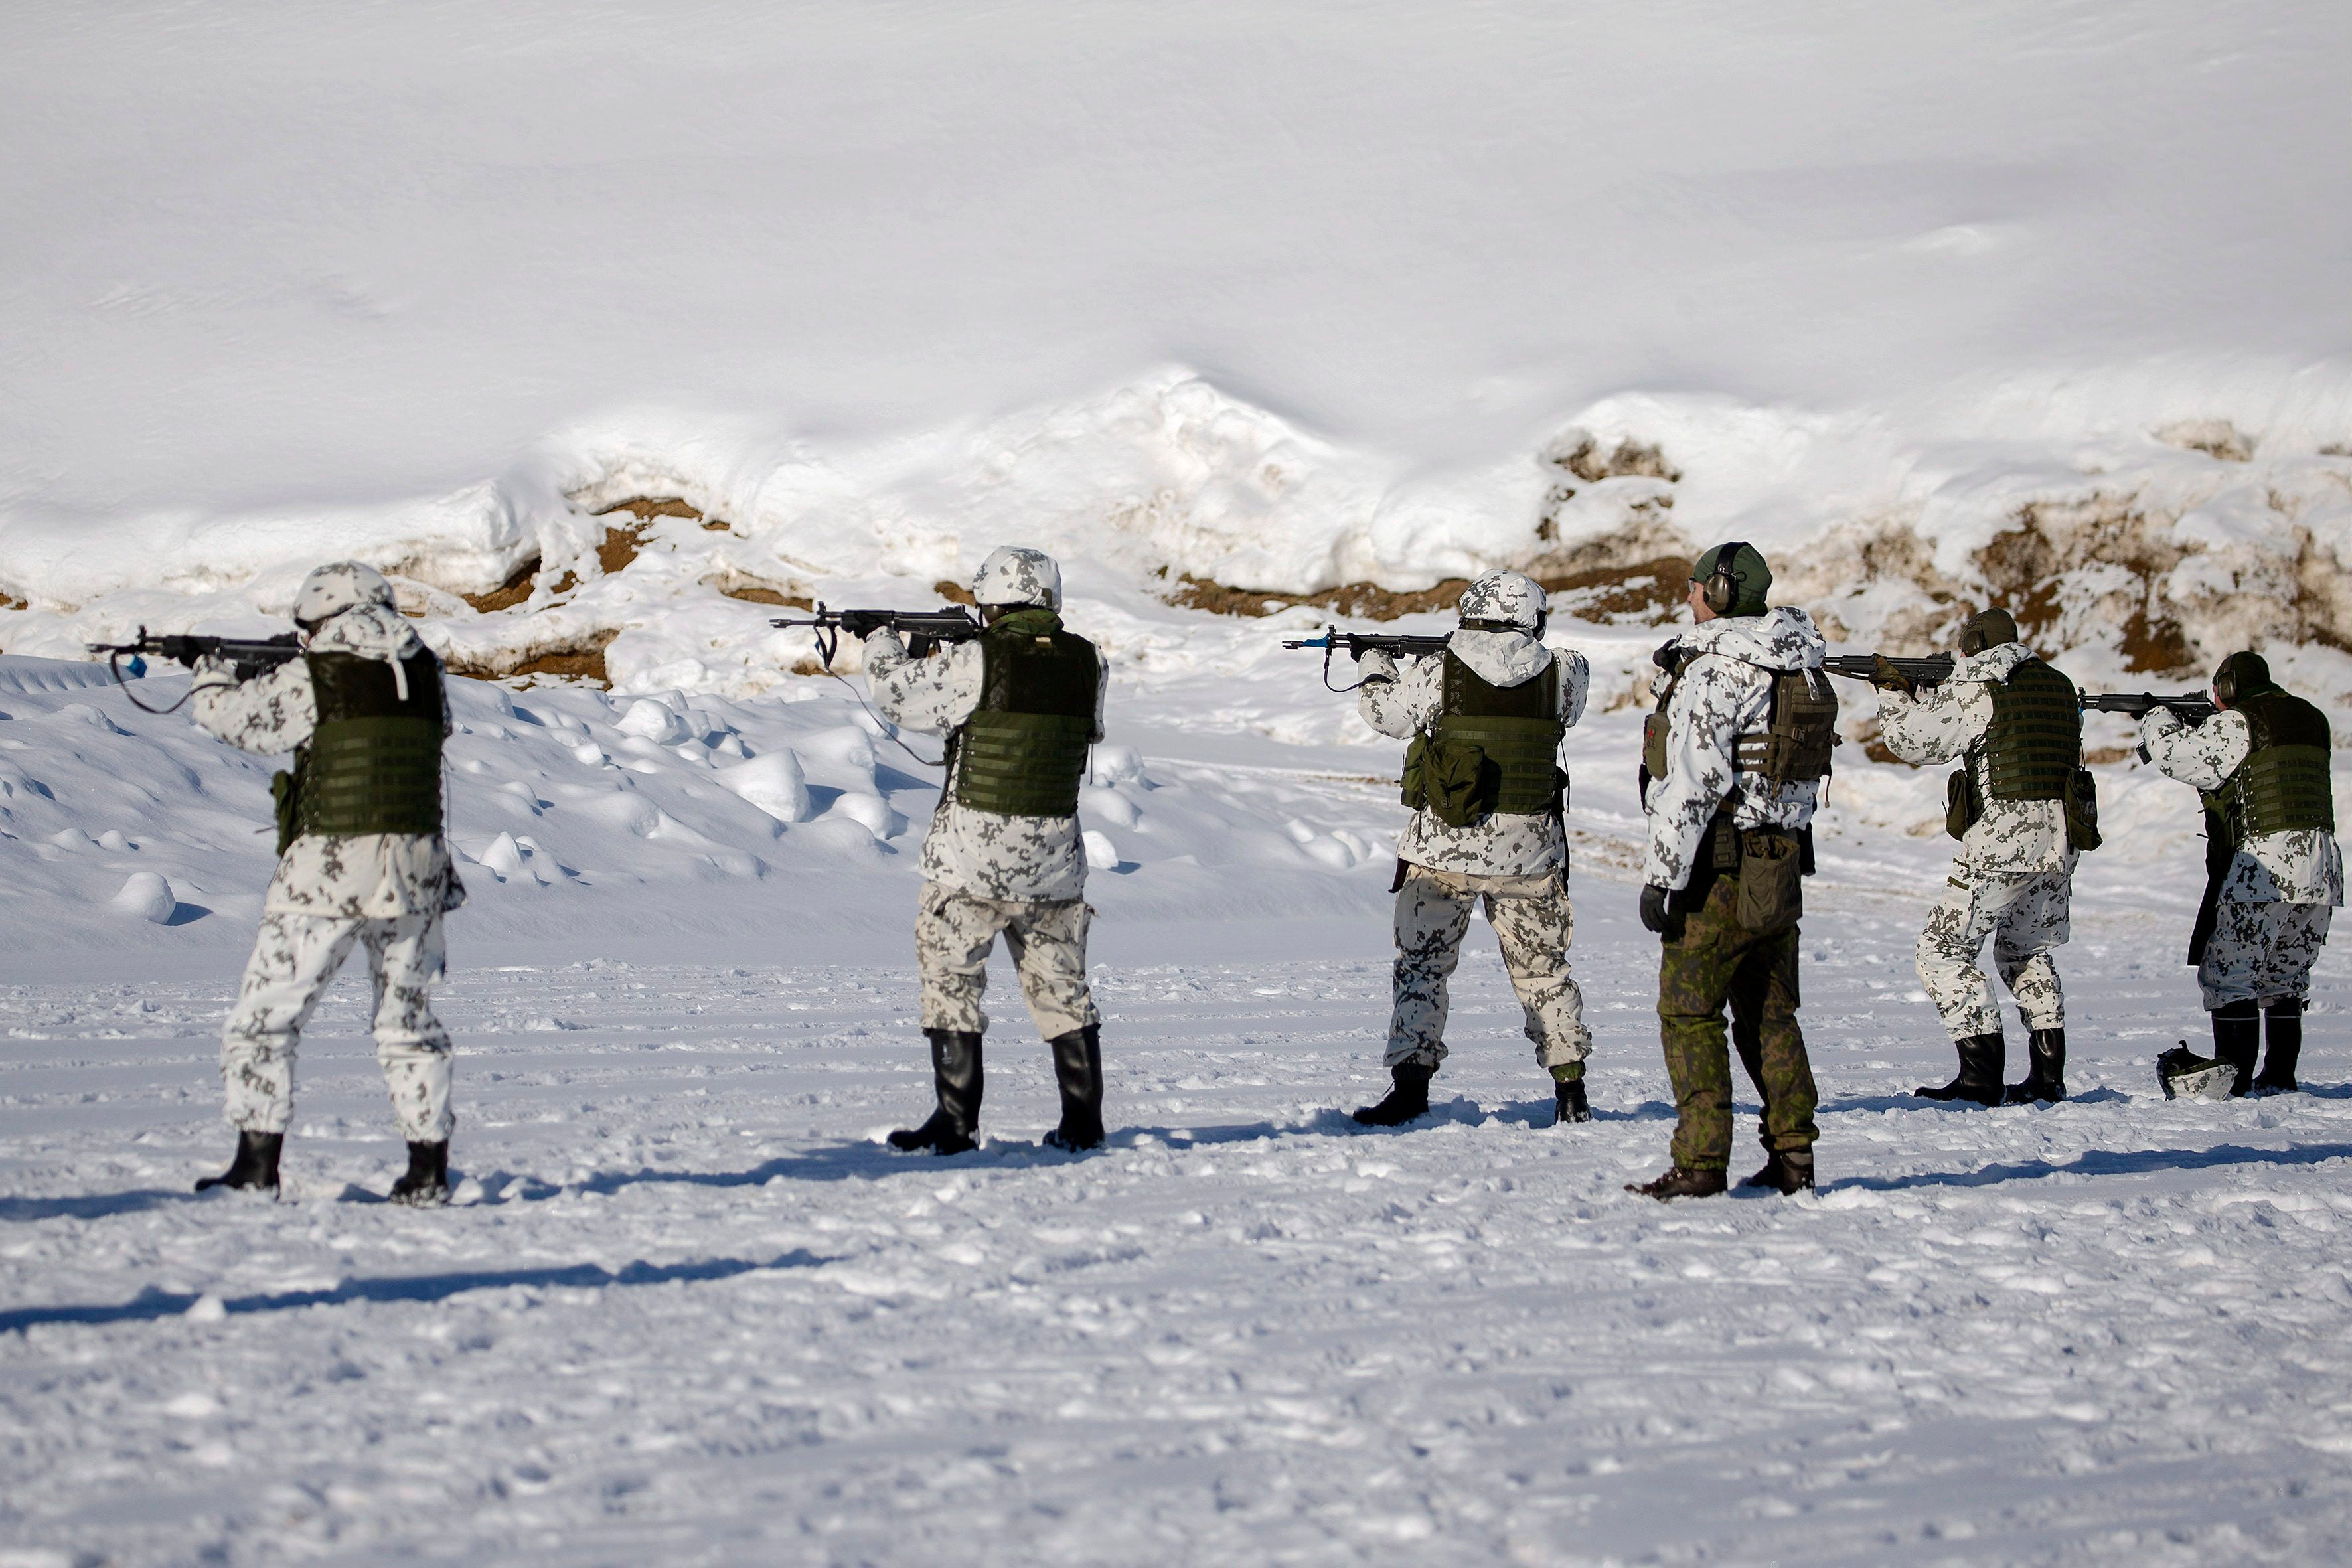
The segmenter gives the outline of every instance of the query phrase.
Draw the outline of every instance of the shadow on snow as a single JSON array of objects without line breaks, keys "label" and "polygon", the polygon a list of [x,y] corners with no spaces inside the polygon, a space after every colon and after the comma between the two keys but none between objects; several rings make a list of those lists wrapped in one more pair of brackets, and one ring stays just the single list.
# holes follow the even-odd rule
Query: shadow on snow
[{"label": "shadow on snow", "polygon": [[2069,1162],[2032,1161],[1989,1165],[1969,1172],[1929,1172],[1897,1177],[1850,1177],[1823,1186],[1822,1192],[1841,1190],[1895,1191],[1931,1186],[1982,1186],[2014,1181],[2036,1180],[2062,1174],[2126,1175],[2240,1165],[2304,1165],[2352,1157],[2352,1144],[2325,1144],[2267,1150],[2223,1143],[2206,1150],[2089,1151]]},{"label": "shadow on snow", "polygon": [[[332,1287],[223,1299],[225,1312],[233,1315],[369,1301],[437,1302],[464,1292],[515,1287],[589,1289],[724,1279],[745,1274],[814,1266],[835,1260],[796,1248],[769,1260],[719,1258],[665,1265],[634,1261],[615,1270],[591,1264],[522,1269],[465,1271],[431,1275],[347,1279]],[[0,1333],[48,1324],[99,1324],[182,1316],[201,1299],[200,1295],[148,1289],[130,1301],[113,1304],[66,1305],[0,1311]]]}]

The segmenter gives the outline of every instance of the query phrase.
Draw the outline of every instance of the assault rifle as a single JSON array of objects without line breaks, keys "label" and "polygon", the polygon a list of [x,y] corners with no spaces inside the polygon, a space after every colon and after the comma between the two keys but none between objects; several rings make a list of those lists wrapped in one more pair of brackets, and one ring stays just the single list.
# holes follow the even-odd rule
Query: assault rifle
[{"label": "assault rifle", "polygon": [[[1950,679],[1954,666],[1953,658],[1948,654],[1917,658],[1894,658],[1887,661],[1916,688],[1941,684]],[[1830,656],[1824,659],[1823,668],[1828,673],[1844,678],[1867,681],[1876,679],[1877,655]]]},{"label": "assault rifle", "polygon": [[125,655],[133,658],[132,677],[144,674],[142,658],[152,655],[193,668],[201,659],[220,658],[231,662],[236,680],[240,684],[302,655],[299,640],[292,632],[261,639],[237,639],[199,635],[168,635],[152,637],[142,625],[132,642],[120,645],[87,645],[91,653],[106,655],[110,673],[136,707],[152,713],[170,713],[187,700],[187,695],[163,710],[150,708],[128,689],[120,662]]},{"label": "assault rifle", "polygon": [[1341,632],[1335,626],[1328,626],[1321,637],[1283,640],[1284,649],[1319,648],[1323,653],[1322,679],[1328,689],[1343,692],[1357,689],[1357,686],[1344,689],[1332,686],[1329,678],[1333,654],[1343,647],[1353,658],[1360,658],[1365,652],[1377,650],[1402,657],[1427,657],[1444,653],[1449,644],[1449,635],[1420,635]]},{"label": "assault rifle", "polygon": [[775,618],[769,624],[777,628],[814,628],[819,656],[829,673],[842,634],[863,639],[877,630],[887,629],[904,634],[909,638],[909,651],[919,658],[928,656],[937,645],[960,643],[979,637],[984,629],[981,622],[961,605],[927,611],[862,610],[830,610],[820,601],[810,619]]},{"label": "assault rifle", "polygon": [[2159,706],[2170,710],[2192,727],[2214,716],[2220,710],[2209,697],[2194,693],[2173,696],[2147,693],[2081,693],[2078,699],[2082,710],[2088,711],[2115,712],[2140,718]]}]

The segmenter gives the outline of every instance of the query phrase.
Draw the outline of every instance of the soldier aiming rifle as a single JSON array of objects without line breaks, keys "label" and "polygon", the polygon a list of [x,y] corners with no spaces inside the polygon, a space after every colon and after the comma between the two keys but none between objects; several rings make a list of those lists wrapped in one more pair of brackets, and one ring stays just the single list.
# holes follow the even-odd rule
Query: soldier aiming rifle
[{"label": "soldier aiming rifle", "polygon": [[[920,852],[921,888],[916,922],[921,1024],[934,1059],[936,1110],[921,1125],[890,1133],[893,1147],[950,1155],[974,1149],[983,1090],[986,961],[1001,932],[1014,961],[1026,1005],[1053,1055],[1062,1116],[1045,1143],[1070,1152],[1095,1149],[1104,1142],[1099,1018],[1087,982],[1086,948],[1092,910],[1083,899],[1087,866],[1076,806],[1090,745],[1100,740],[1108,665],[1097,647],[1062,627],[1060,572],[1052,558],[1035,550],[1003,546],[988,555],[971,582],[980,621],[958,610],[926,613],[838,612],[831,617],[838,631],[866,637],[866,670],[875,703],[893,724],[947,737],[946,781]],[[919,655],[900,640],[904,631],[926,652]]]},{"label": "soldier aiming rifle", "polygon": [[291,613],[305,637],[245,644],[207,638],[153,638],[153,651],[195,665],[190,700],[197,724],[229,745],[261,754],[294,752],[293,769],[276,777],[279,863],[265,895],[257,939],[223,1034],[226,1118],[240,1134],[231,1167],[195,1184],[278,1193],[284,1134],[291,1121],[299,1033],[353,947],[364,950],[372,974],[376,1048],[410,1163],[389,1192],[394,1203],[437,1206],[448,1196],[448,1146],[453,1128],[451,1040],[431,1008],[429,987],[446,973],[443,916],[465,900],[445,840],[441,751],[450,725],[440,661],[396,611],[391,584],[372,567],[348,560],[317,568],[301,584]]},{"label": "soldier aiming rifle", "polygon": [[[2211,1021],[2215,1058],[2199,1058],[2183,1047],[2159,1059],[2159,1077],[2167,1093],[2211,1097],[2294,1091],[2311,968],[2326,939],[2333,909],[2343,904],[2343,864],[2334,831],[2331,726],[2319,708],[2280,689],[2262,656],[2249,649],[2225,658],[2211,681],[2210,717],[2195,722],[2183,699],[2097,699],[2148,703],[2140,724],[2140,752],[2165,774],[2199,790],[2206,816],[2208,879],[2188,952]],[[2255,1072],[2266,1032],[2268,1054]]]},{"label": "soldier aiming rifle", "polygon": [[[1920,765],[1958,761],[1948,788],[1947,833],[1958,842],[1947,890],[1931,910],[1916,945],[1915,965],[1955,1045],[1958,1069],[1950,1083],[1916,1089],[1921,1097],[1988,1105],[2064,1100],[2063,994],[2053,951],[2070,936],[2071,878],[2077,853],[2097,846],[2095,786],[2082,762],[2080,707],[2073,683],[2024,646],[2011,614],[1994,607],[1967,620],[1959,631],[1957,658],[1909,661],[1868,655],[1866,678],[1879,689],[1882,742],[1900,760]],[[1990,936],[1998,970],[2029,1030],[2030,1067],[2022,1082],[2004,1086],[2005,1044],[2000,1009],[1979,958]],[[1853,675],[1859,658],[1832,661],[1836,673]]]},{"label": "soldier aiming rifle", "polygon": [[1472,911],[1483,900],[1540,1067],[1551,1077],[1553,1125],[1593,1119],[1584,1090],[1584,1062],[1593,1045],[1567,950],[1576,924],[1568,900],[1568,833],[1561,820],[1569,783],[1559,763],[1560,741],[1581,716],[1592,677],[1581,654],[1547,647],[1542,637],[1548,611],[1542,586],[1517,572],[1489,572],[1462,594],[1460,627],[1440,637],[1331,631],[1282,646],[1323,649],[1323,685],[1331,686],[1331,652],[1345,647],[1364,676],[1354,688],[1357,711],[1380,733],[1412,742],[1404,753],[1404,803],[1414,810],[1397,848],[1394,971],[1386,1055],[1391,1085],[1387,1097],[1353,1113],[1365,1126],[1395,1127],[1429,1110],[1429,1082],[1445,1058],[1446,984],[1460,962]]}]

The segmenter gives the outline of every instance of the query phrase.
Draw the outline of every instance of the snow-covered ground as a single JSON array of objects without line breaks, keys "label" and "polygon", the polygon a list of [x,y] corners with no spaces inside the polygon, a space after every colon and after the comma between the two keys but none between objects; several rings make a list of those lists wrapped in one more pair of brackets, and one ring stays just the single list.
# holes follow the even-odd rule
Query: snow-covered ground
[{"label": "snow-covered ground", "polygon": [[[2103,770],[2118,848],[2087,859],[2068,965],[2075,1099],[2062,1108],[1959,1111],[1906,1098],[1949,1058],[1908,966],[1916,921],[1942,878],[1937,776],[1843,759],[1809,900],[1805,1016],[1825,1103],[1819,1195],[1661,1207],[1622,1190],[1664,1165],[1671,1114],[1651,1010],[1655,948],[1631,917],[1633,710],[1597,714],[1574,738],[1578,970],[1599,1037],[1592,1125],[1559,1130],[1484,928],[1465,966],[1437,1114],[1398,1133],[1360,1131],[1339,1113],[1378,1094],[1384,1015],[1391,749],[1360,743],[1302,654],[1171,679],[1187,724],[1114,722],[1085,809],[1117,857],[1093,878],[1113,1142],[1087,1160],[1045,1152],[1051,1081],[1001,966],[984,1149],[951,1162],[893,1155],[877,1141],[928,1099],[908,952],[912,847],[931,796],[844,695],[687,703],[459,684],[451,799],[474,903],[455,916],[446,1014],[461,1041],[458,1205],[420,1215],[376,1200],[400,1159],[348,977],[310,1036],[283,1204],[189,1196],[186,1184],[226,1156],[214,1053],[268,861],[261,772],[69,666],[8,660],[1,851],[16,900],[0,969],[0,1398],[8,1413],[0,1538],[23,1563],[448,1560],[534,1563],[1320,1562],[2313,1563],[2352,1550],[2352,1288],[2343,1264],[2352,970],[2323,960],[2303,1097],[2218,1106],[2163,1101],[2152,1058],[2202,1022],[2179,952],[2198,874],[2189,792],[2116,765]],[[141,869],[172,883],[166,923],[113,901]],[[726,781],[764,764],[772,816]],[[1610,658],[1606,631],[1559,632]]]},{"label": "snow-covered ground", "polygon": [[1806,1021],[1824,1095],[1820,1195],[1661,1207],[1621,1189],[1661,1167],[1672,1116],[1645,1002],[1654,960],[1619,885],[1584,880],[1576,954],[1600,1032],[1592,1125],[1557,1130],[1487,938],[1465,963],[1438,1112],[1394,1134],[1356,1130],[1336,1110],[1377,1095],[1385,974],[1379,922],[1100,927],[1112,1143],[1092,1159],[1047,1153],[1051,1079],[1017,1016],[995,1032],[984,1149],[945,1163],[877,1146],[928,1094],[904,963],[556,963],[461,968],[446,994],[464,1049],[457,1207],[422,1215],[375,1199],[399,1159],[349,982],[309,1047],[286,1203],[191,1199],[184,1184],[225,1152],[211,1060],[230,973],[166,984],[116,979],[0,987],[15,1063],[0,1113],[0,1372],[12,1563],[2319,1563],[2352,1552],[2352,1282],[2347,965],[2325,963],[2304,1097],[2217,1106],[2161,1100],[2150,1058],[2197,1019],[2174,921],[2109,913],[2084,921],[2072,949],[2075,1099],[2063,1108],[1962,1112],[1905,1098],[1949,1062],[1908,975],[1909,908],[1821,887],[1807,929]]},{"label": "snow-covered ground", "polygon": [[[2352,10],[2328,0],[1922,5],[1052,4],[140,4],[0,13],[0,1568],[226,1562],[2319,1563],[2352,1556],[2346,963],[2322,960],[2304,1097],[2223,1106],[2162,1102],[2151,1058],[2202,1022],[2179,952],[2200,875],[2190,795],[2126,763],[2120,722],[2094,723],[2108,841],[2078,879],[2070,1104],[1959,1112],[1904,1096],[1949,1066],[1908,950],[1944,867],[1939,776],[1867,760],[1871,699],[1853,689],[1808,919],[1807,1018],[1826,1100],[1820,1194],[1659,1208],[1621,1190],[1662,1165],[1669,1121],[1634,898],[1636,697],[1688,556],[1745,536],[1842,642],[1917,650],[1996,597],[2086,687],[2168,688],[2250,642],[2352,733]],[[275,632],[306,569],[353,554],[389,570],[423,637],[467,670],[601,670],[607,686],[456,683],[450,826],[472,901],[451,921],[462,1201],[433,1215],[376,1203],[397,1156],[347,979],[310,1044],[285,1204],[190,1196],[223,1158],[214,1041],[268,877],[268,770],[115,690],[82,648],[135,629]],[[937,742],[890,736],[771,618],[784,601],[916,606],[1013,541],[1065,558],[1071,622],[1111,658],[1110,728],[1085,794],[1114,1140],[1094,1159],[1047,1154],[1045,1063],[1004,1000],[982,1151],[950,1162],[892,1157],[875,1139],[926,1100],[907,932]],[[1578,967],[1600,1035],[1592,1125],[1554,1131],[1486,935],[1465,964],[1439,1114],[1390,1134],[1338,1115],[1378,1091],[1396,759],[1280,640],[1327,618],[1299,599],[1349,584],[1407,591],[1507,562],[1569,585],[1551,636],[1593,660],[1592,714],[1571,741]]]}]

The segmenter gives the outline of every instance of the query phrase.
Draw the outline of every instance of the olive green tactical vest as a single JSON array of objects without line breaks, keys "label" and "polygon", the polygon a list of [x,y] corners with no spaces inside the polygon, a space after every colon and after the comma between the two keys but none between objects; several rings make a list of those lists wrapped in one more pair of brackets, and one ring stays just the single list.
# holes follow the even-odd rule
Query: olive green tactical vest
[{"label": "olive green tactical vest", "polygon": [[1756,773],[1774,784],[1814,782],[1830,775],[1832,748],[1837,744],[1838,702],[1826,675],[1818,670],[1774,671],[1770,712],[1766,730],[1738,735],[1734,752],[1737,771]]},{"label": "olive green tactical vest", "polygon": [[[1837,744],[1838,702],[1827,677],[1818,670],[1785,670],[1742,661],[1771,677],[1772,686],[1767,728],[1735,737],[1734,766],[1739,772],[1757,774],[1774,784],[1812,782],[1830,775],[1832,748]],[[1692,656],[1683,658],[1643,724],[1643,784],[1665,776],[1671,762],[1667,706]]]},{"label": "olive green tactical vest", "polygon": [[2081,715],[2074,686],[2064,675],[2037,658],[2019,663],[2003,681],[1987,684],[1995,712],[1983,746],[1990,798],[2006,801],[2045,801],[2064,799],[2068,780],[2082,763]]},{"label": "olive green tactical vest", "polygon": [[1450,742],[1475,746],[1496,772],[1483,780],[1476,800],[1484,814],[1542,815],[1555,810],[1559,790],[1556,758],[1566,728],[1559,720],[1559,661],[1555,656],[1538,677],[1508,688],[1487,682],[1449,648],[1443,658],[1440,717],[1432,732],[1431,745],[1442,748]]},{"label": "olive green tactical vest", "polygon": [[2245,716],[2251,731],[2252,750],[2244,761],[2206,801],[2223,822],[2231,848],[2265,835],[2315,829],[2334,832],[2330,729],[2325,714],[2313,704],[2274,689],[2242,700],[2232,708]]},{"label": "olive green tactical vest", "polygon": [[313,735],[296,753],[293,770],[278,787],[279,852],[297,837],[388,834],[436,835],[443,831],[441,765],[445,731],[439,660],[422,649],[403,663],[408,697],[401,699],[390,664],[341,651],[306,654],[318,717]]},{"label": "olive green tactical vest", "polygon": [[1075,815],[1097,711],[1101,663],[1093,643],[1062,629],[1059,617],[1049,611],[1027,609],[1001,618],[982,635],[983,686],[980,704],[955,736],[955,797],[965,807],[1010,816],[1058,817]]}]

